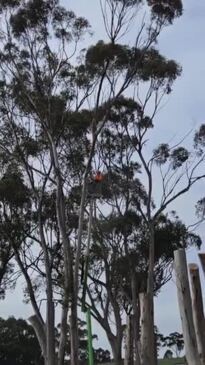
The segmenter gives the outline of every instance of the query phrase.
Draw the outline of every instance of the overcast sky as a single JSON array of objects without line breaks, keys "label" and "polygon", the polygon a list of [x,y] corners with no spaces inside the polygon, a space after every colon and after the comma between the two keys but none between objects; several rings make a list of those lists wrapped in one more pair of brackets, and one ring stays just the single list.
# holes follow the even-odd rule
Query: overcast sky
[{"label": "overcast sky", "polygon": [[[182,65],[183,69],[182,75],[177,81],[168,102],[157,118],[156,141],[158,143],[168,140],[174,136],[179,137],[187,133],[187,131],[205,121],[205,48],[204,44],[205,28],[205,0],[184,0],[184,14],[179,20],[175,21],[174,25],[166,29],[160,37],[159,47],[161,52],[168,57],[174,59]],[[173,331],[181,330],[181,325],[178,310],[176,294],[176,287],[173,279],[170,283],[166,285],[156,301],[155,310],[156,323],[162,333],[167,334]],[[80,15],[82,15],[88,18],[95,32],[93,40],[102,39],[104,35],[103,31],[103,27],[100,15],[98,0],[66,0],[63,4],[67,4]],[[20,316],[26,318],[32,313],[29,305],[22,305],[22,297],[19,290],[9,294],[5,301],[0,302],[0,316],[6,317],[10,315]],[[174,205],[174,209],[179,213],[180,217],[189,224],[193,223],[194,217],[194,206],[197,200],[204,195],[204,186],[200,183],[190,194],[183,198]],[[191,249],[188,253],[188,260],[198,262],[196,250]],[[106,346],[106,340],[104,335],[95,325],[95,329],[100,335],[100,346]],[[205,226],[202,225],[199,231],[205,239],[204,230]],[[204,284],[204,278],[202,282]]]}]

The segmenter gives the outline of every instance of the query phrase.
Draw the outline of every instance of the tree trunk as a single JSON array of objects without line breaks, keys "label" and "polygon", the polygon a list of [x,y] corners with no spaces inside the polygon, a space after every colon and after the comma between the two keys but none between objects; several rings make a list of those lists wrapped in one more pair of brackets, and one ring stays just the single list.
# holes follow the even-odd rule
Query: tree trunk
[{"label": "tree trunk", "polygon": [[156,365],[155,349],[154,326],[153,300],[152,296],[148,293],[140,293],[140,311],[141,317],[140,315],[141,333],[141,365]]},{"label": "tree trunk", "polygon": [[122,341],[119,340],[116,336],[112,335],[113,336],[108,336],[108,337],[111,347],[114,361],[114,365],[121,365],[122,363],[122,352],[121,354],[122,348],[121,350]]},{"label": "tree trunk", "polygon": [[188,365],[200,365],[200,360],[197,348],[197,345],[193,319],[192,308],[190,290],[188,276],[187,264],[185,250],[181,249],[174,252],[174,259],[176,278],[176,282],[178,298],[180,312],[185,346],[186,360],[187,358]]},{"label": "tree trunk", "polygon": [[76,251],[74,271],[73,282],[73,288],[71,306],[70,326],[71,336],[71,365],[78,365],[79,361],[78,356],[78,349],[79,345],[78,336],[78,324],[77,319],[78,321],[77,308],[78,299],[79,285],[79,266],[81,253],[83,225],[86,194],[87,182],[87,169],[84,175],[82,192],[81,197],[81,201],[79,213],[78,234],[77,243],[77,247]]},{"label": "tree trunk", "polygon": [[47,359],[47,339],[46,326],[42,317],[36,301],[35,294],[32,284],[31,279],[27,271],[22,262],[18,251],[16,247],[12,242],[11,244],[15,253],[15,258],[20,269],[25,279],[32,306],[35,314],[29,318],[29,320],[35,332],[41,348],[42,354],[46,363]]},{"label": "tree trunk", "polygon": [[200,253],[199,256],[201,264],[204,274],[205,276],[205,254],[204,253]]},{"label": "tree trunk", "polygon": [[192,289],[192,298],[193,316],[196,335],[197,343],[198,350],[201,361],[201,365],[205,365],[205,324],[203,307],[203,303],[201,285],[200,279],[199,270],[198,266],[195,264],[190,264],[189,267],[190,276]]},{"label": "tree trunk", "polygon": [[45,239],[42,220],[41,211],[40,207],[39,210],[39,228],[41,240],[42,250],[43,248],[45,262],[46,280],[46,351],[47,349],[46,358],[46,365],[54,365],[56,364],[55,357],[55,312],[53,298],[53,291],[52,276],[50,266],[50,261],[48,252]]},{"label": "tree trunk", "polygon": [[56,178],[57,186],[57,191],[56,208],[60,233],[62,238],[64,255],[64,305],[61,322],[61,327],[62,333],[60,341],[58,357],[59,361],[59,365],[63,365],[65,351],[66,335],[65,331],[67,324],[68,304],[70,298],[71,306],[70,325],[71,347],[71,365],[78,365],[78,350],[79,346],[78,337],[78,328],[77,307],[78,291],[78,287],[76,287],[75,282],[73,271],[73,258],[69,240],[68,238],[66,226],[66,219],[65,200],[63,190],[63,183],[60,171],[60,168],[55,144],[53,141],[51,136],[49,134],[49,138],[51,143],[51,158],[53,162],[55,169]]},{"label": "tree trunk", "polygon": [[46,356],[47,364],[45,365],[56,365],[55,345],[55,316],[54,305],[52,295],[48,294],[47,303],[47,318],[46,322],[47,342],[47,358]]},{"label": "tree trunk", "polygon": [[64,365],[65,352],[67,333],[67,325],[68,309],[68,305],[67,301],[62,304],[62,307],[61,322],[60,333],[60,337],[58,353],[58,365]]},{"label": "tree trunk", "polygon": [[126,334],[125,352],[125,365],[134,365],[134,358],[133,337],[134,339],[133,332],[133,325],[134,319],[132,315],[128,315],[127,317]]},{"label": "tree trunk", "polygon": [[46,347],[46,339],[45,328],[37,316],[38,315],[34,315],[30,317],[29,316],[28,320],[31,324],[34,330],[40,346],[42,353],[43,358],[46,359],[46,352],[47,354]]},{"label": "tree trunk", "polygon": [[155,251],[154,230],[154,226],[153,222],[149,222],[149,234],[150,238],[149,245],[149,263],[148,267],[147,288],[146,293],[139,294],[141,298],[140,301],[141,325],[141,365],[157,365],[157,360],[155,346],[154,321],[154,263]]},{"label": "tree trunk", "polygon": [[132,296],[133,316],[133,330],[134,350],[133,356],[134,360],[134,365],[140,365],[140,356],[139,345],[139,341],[140,333],[139,335],[140,330],[139,321],[140,314],[139,313],[139,303],[137,290],[136,281],[135,271],[132,276],[131,283]]},{"label": "tree trunk", "polygon": [[71,305],[70,325],[70,329],[71,345],[71,365],[74,365],[79,363],[78,344],[79,343],[78,338],[78,327],[77,308],[77,304],[73,299]]}]

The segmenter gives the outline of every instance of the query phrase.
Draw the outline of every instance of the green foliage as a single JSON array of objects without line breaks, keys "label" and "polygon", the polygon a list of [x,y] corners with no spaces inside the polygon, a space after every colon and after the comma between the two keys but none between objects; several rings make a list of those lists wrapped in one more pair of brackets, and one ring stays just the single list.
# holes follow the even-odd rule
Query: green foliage
[{"label": "green foliage", "polygon": [[101,349],[103,348],[97,348],[99,349],[94,349],[94,360],[97,364],[110,363],[111,359],[110,352],[107,350]]},{"label": "green foliage", "polygon": [[[96,198],[94,223],[90,256],[91,290],[96,300],[96,310],[106,302],[106,287],[115,300],[120,311],[125,308],[123,301],[132,302],[131,279],[134,273],[137,284],[137,293],[147,288],[148,263],[150,242],[150,222],[155,210],[154,196],[144,184],[144,175],[140,173],[153,168],[153,160],[159,165],[168,163],[175,172],[190,158],[189,152],[183,147],[172,149],[165,142],[156,148],[150,161],[146,163],[143,150],[148,141],[148,134],[155,125],[154,118],[161,95],[170,93],[172,85],[181,72],[181,67],[174,61],[163,56],[156,47],[157,37],[163,26],[169,24],[183,12],[181,0],[152,0],[145,2],[138,0],[107,0],[108,9],[114,9],[112,29],[107,31],[110,41],[99,41],[78,54],[78,43],[89,30],[88,21],[62,6],[58,0],[33,0],[23,1],[7,0],[0,3],[8,28],[2,26],[2,42],[0,61],[3,76],[0,82],[0,164],[3,172],[0,178],[0,237],[1,242],[0,259],[1,263],[0,282],[3,294],[6,288],[3,284],[3,278],[7,279],[12,272],[14,259],[21,262],[31,281],[31,285],[37,298],[42,290],[47,292],[48,272],[44,265],[49,265],[53,289],[61,305],[68,298],[69,307],[73,282],[65,283],[66,272],[72,278],[76,252],[76,239],[78,231],[79,214],[83,177],[87,178],[88,185],[92,183],[93,170],[102,169],[105,177],[100,187],[100,204]],[[174,250],[180,247],[201,246],[201,239],[196,235],[190,234],[184,224],[175,217],[171,219],[169,215],[159,214],[154,222],[155,255],[154,259],[155,293],[169,280]],[[137,6],[147,4],[150,8],[147,21],[140,34],[136,35],[134,46],[120,43],[124,27],[135,12]],[[79,320],[80,358],[86,361],[86,341],[85,324]],[[87,210],[90,200],[89,195],[83,205],[85,211],[83,225],[81,264],[87,241]],[[101,362],[109,359],[109,353],[100,349],[96,351],[96,361]],[[112,308],[110,302],[104,306],[107,311],[105,320],[109,321]],[[70,330],[68,325],[66,349],[70,355]],[[139,96],[141,84],[143,90],[149,89],[144,101]],[[155,102],[153,113],[146,104]],[[106,278],[102,285],[96,280]],[[58,328],[57,343],[60,337],[60,328]],[[27,288],[24,297],[29,300]],[[66,258],[71,260],[68,269]],[[134,95],[132,100],[124,95]],[[106,216],[98,212],[102,208]],[[109,27],[108,15],[105,25]],[[3,35],[8,30],[7,37]]]},{"label": "green foliage", "polygon": [[171,158],[173,166],[173,169],[176,169],[180,167],[183,163],[187,161],[189,157],[189,153],[186,148],[181,147],[177,147],[179,148],[174,149],[171,154]]},{"label": "green foliage", "polygon": [[18,9],[16,13],[16,14],[11,16],[11,24],[14,35],[17,37],[21,36],[27,29],[34,29],[41,25],[42,24],[47,22],[47,15],[51,8],[52,1],[35,0],[31,0],[27,2],[25,6]]},{"label": "green foliage", "polygon": [[[173,361],[176,361],[176,358],[178,358],[183,350],[184,348],[184,342],[183,335],[177,332],[170,333],[168,336],[165,336],[160,333],[159,332],[157,328],[156,326],[155,329],[155,336],[157,343],[157,347],[158,353],[160,349],[164,348],[169,349],[165,352],[164,359],[169,358],[168,356],[170,355],[172,359],[174,353],[176,357],[175,360],[173,357]],[[172,363],[170,359],[170,364]],[[169,363],[169,360],[166,361]]]},{"label": "green foliage", "polygon": [[[147,0],[148,5],[152,8],[151,9],[153,16],[158,18],[163,22],[168,23],[168,24],[173,22],[174,18],[178,17],[182,15],[183,8],[182,1],[180,0]],[[113,0],[113,2],[118,3],[125,7],[134,7],[142,3],[142,0]]]},{"label": "green foliage", "polygon": [[107,72],[122,72],[127,70],[127,75],[135,79],[139,78],[143,81],[147,81],[151,79],[155,80],[163,85],[164,82],[172,82],[180,75],[181,69],[173,60],[166,60],[165,57],[161,56],[157,50],[153,48],[147,49],[130,48],[125,45],[109,43],[107,44],[100,40],[95,46],[90,47],[87,52],[86,57],[86,66],[91,75],[100,75],[107,70]]},{"label": "green foliage", "polygon": [[196,205],[196,214],[198,218],[203,220],[205,215],[205,198],[203,198],[199,200]]},{"label": "green foliage", "polygon": [[166,163],[170,155],[169,146],[168,144],[160,144],[159,147],[156,148],[153,153],[154,158],[156,163],[160,165]]},{"label": "green foliage", "polygon": [[169,336],[165,337],[162,338],[161,343],[162,341],[162,346],[165,347],[173,349],[176,355],[176,357],[179,357],[181,352],[183,351],[184,347],[184,342],[183,335],[177,332],[173,332],[175,333],[170,333]]},{"label": "green foliage", "polygon": [[128,7],[134,7],[134,6],[139,4],[141,1],[142,0],[110,0],[114,3],[122,4],[122,6],[130,8]]},{"label": "green foliage", "polygon": [[86,57],[86,65],[88,69],[92,75],[101,75],[103,70],[111,64],[112,70],[121,71],[126,69],[129,63],[129,59],[131,52],[128,47],[118,44],[106,44],[102,41],[100,41],[94,46],[90,47],[87,52]]},{"label": "green foliage", "polygon": [[165,164],[169,161],[171,164],[173,170],[175,170],[181,167],[188,160],[190,155],[189,151],[185,148],[181,146],[174,149],[171,149],[168,144],[160,144],[153,152],[153,156],[154,160],[157,165],[161,165]]},{"label": "green foliage", "polygon": [[30,136],[25,136],[19,148],[17,146],[17,154],[21,149],[25,155],[25,156],[29,157],[28,156],[36,157],[38,153],[39,153],[41,148],[40,143],[39,143]]},{"label": "green foliage", "polygon": [[5,8],[9,7],[7,8],[14,8],[20,5],[21,0],[1,0],[0,3],[0,9],[1,13]]},{"label": "green foliage", "polygon": [[[87,362],[87,333],[86,322],[82,320],[78,319],[78,327],[79,345],[80,349],[79,354],[79,359],[81,364],[86,364]],[[98,364],[109,362],[110,360],[110,352],[101,348],[95,348],[93,349],[94,353],[94,359]],[[70,355],[70,330],[68,325],[67,330],[66,353],[68,355]],[[57,326],[57,331],[56,335],[57,339],[57,345],[60,337],[60,326]],[[94,340],[98,338],[95,334],[92,336],[93,340]]]},{"label": "green foliage", "polygon": [[[146,224],[142,220],[138,214],[133,211],[128,211],[123,215],[115,216],[111,215],[104,220],[102,219],[98,222],[98,226],[94,233],[94,244],[92,248],[91,266],[93,274],[95,270],[92,265],[95,263],[97,268],[100,261],[102,266],[100,270],[104,270],[104,264],[109,261],[109,283],[116,296],[121,296],[121,285],[129,297],[131,295],[130,288],[131,276],[135,271],[138,291],[144,291],[146,288],[146,284],[148,268],[149,246],[149,231]],[[202,242],[198,235],[189,232],[185,225],[179,219],[170,219],[168,215],[161,215],[155,225],[155,293],[157,294],[163,285],[170,279],[171,275],[170,269],[172,264],[175,250],[183,247],[185,248],[194,246],[200,249]],[[95,275],[100,275],[97,269]]]},{"label": "green foliage", "polygon": [[159,365],[170,365],[183,364],[185,365],[185,361],[184,358],[174,358],[172,359],[162,359],[158,360]]},{"label": "green foliage", "polygon": [[14,167],[10,165],[5,173],[2,177],[0,181],[0,201],[5,203],[10,204],[15,207],[23,207],[24,205],[29,203],[29,189],[24,183],[22,175],[16,168],[14,165]]},{"label": "green foliage", "polygon": [[2,365],[39,365],[43,364],[43,360],[41,356],[41,350],[34,332],[32,326],[28,325],[26,321],[22,319],[16,319],[13,317],[11,317],[6,320],[1,318],[0,321],[0,333],[1,337],[0,350],[0,361]]},{"label": "green foliage", "polygon": [[[11,17],[10,21],[11,23],[13,33],[17,38],[23,36],[26,31],[30,31],[35,30],[41,31],[41,34],[38,35],[39,39],[47,36],[47,28],[50,20],[52,24],[54,29],[54,33],[57,38],[63,39],[67,41],[71,41],[73,39],[79,39],[87,28],[90,26],[87,20],[81,17],[76,17],[74,13],[58,5],[58,1],[56,0],[49,1],[39,0],[31,0],[25,3],[18,1],[11,2],[7,1],[7,6],[16,6],[21,5]],[[5,6],[3,3],[1,7]]]},{"label": "green foliage", "polygon": [[[13,282],[9,279],[12,274],[13,274],[15,267],[14,268],[14,263],[12,261],[13,255],[13,251],[11,245],[6,241],[4,237],[5,235],[1,235],[0,244],[0,264],[1,262],[0,271],[0,299],[4,299],[6,294],[6,290],[15,288],[15,281]],[[2,234],[2,226],[0,232]]]},{"label": "green foliage", "polygon": [[205,145],[205,124],[202,124],[199,129],[196,133],[195,135],[194,142],[196,147],[204,147]]},{"label": "green foliage", "polygon": [[164,19],[162,20],[168,23],[172,23],[173,19],[182,15],[183,8],[182,1],[180,0],[148,0],[148,5],[150,5],[152,9],[153,15],[157,17]]},{"label": "green foliage", "polygon": [[142,49],[142,52],[140,68],[140,76],[144,82],[151,78],[155,79],[159,82],[161,80],[167,79],[168,81],[172,81],[176,79],[176,77],[180,75],[181,69],[174,60],[166,60],[166,58],[159,54],[158,50],[152,48],[144,52]]}]

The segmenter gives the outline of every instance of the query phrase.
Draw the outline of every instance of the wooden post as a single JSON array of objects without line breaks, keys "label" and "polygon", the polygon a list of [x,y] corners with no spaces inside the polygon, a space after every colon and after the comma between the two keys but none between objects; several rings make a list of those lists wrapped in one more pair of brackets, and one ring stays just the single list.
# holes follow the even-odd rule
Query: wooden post
[{"label": "wooden post", "polygon": [[186,358],[189,365],[200,365],[200,360],[197,347],[197,344],[193,318],[192,309],[190,290],[188,276],[187,264],[185,251],[184,249],[180,249],[174,252],[174,261],[176,277],[176,281],[179,307],[182,325],[184,339],[185,345]]},{"label": "wooden post", "polygon": [[127,318],[126,333],[126,337],[125,354],[125,365],[133,365],[134,352],[133,351],[133,317],[132,315],[128,315]]},{"label": "wooden post", "polygon": [[201,361],[201,365],[205,365],[205,323],[204,318],[203,303],[201,286],[199,270],[198,265],[194,264],[189,264],[189,269],[191,282],[192,292],[192,299],[193,315],[196,337],[198,350]]},{"label": "wooden post", "polygon": [[201,253],[200,252],[199,257],[201,264],[204,274],[205,274],[205,253]]},{"label": "wooden post", "polygon": [[[201,265],[205,276],[205,254],[203,253],[201,253],[198,255],[201,263]],[[205,318],[204,321],[205,323]]]}]

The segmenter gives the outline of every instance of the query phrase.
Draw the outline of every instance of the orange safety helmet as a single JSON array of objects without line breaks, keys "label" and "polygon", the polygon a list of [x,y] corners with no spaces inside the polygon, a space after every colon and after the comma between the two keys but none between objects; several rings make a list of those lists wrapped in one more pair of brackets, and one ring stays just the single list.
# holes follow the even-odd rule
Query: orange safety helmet
[{"label": "orange safety helmet", "polygon": [[104,178],[103,174],[99,171],[97,171],[95,176],[93,178],[94,181],[97,182],[102,182]]}]

